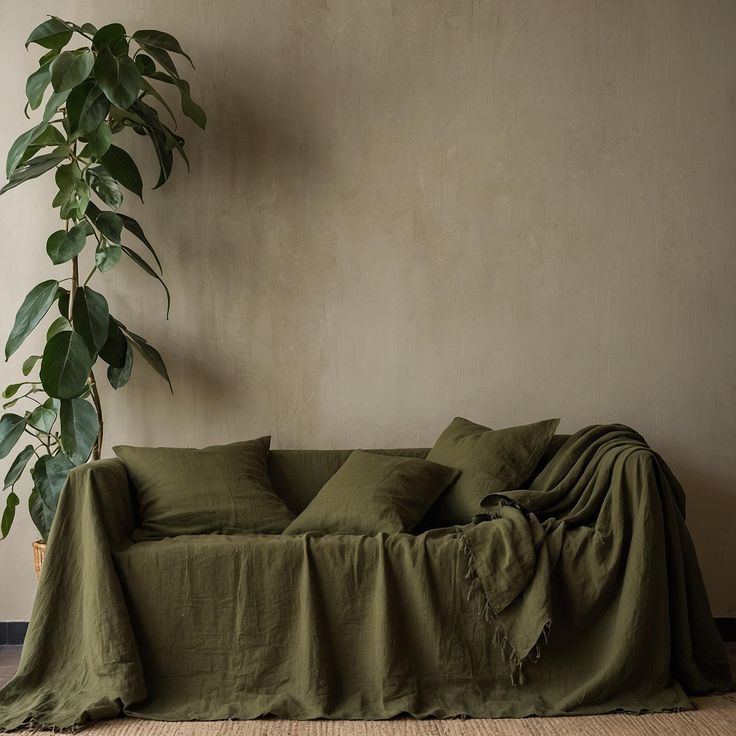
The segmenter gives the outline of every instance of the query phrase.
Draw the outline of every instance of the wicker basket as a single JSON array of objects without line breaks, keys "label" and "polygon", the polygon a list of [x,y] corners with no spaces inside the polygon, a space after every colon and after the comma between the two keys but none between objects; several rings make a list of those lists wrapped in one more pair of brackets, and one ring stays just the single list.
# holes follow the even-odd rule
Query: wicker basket
[{"label": "wicker basket", "polygon": [[46,551],[46,544],[39,540],[32,543],[34,563],[35,570],[37,577],[40,577],[43,563]]}]

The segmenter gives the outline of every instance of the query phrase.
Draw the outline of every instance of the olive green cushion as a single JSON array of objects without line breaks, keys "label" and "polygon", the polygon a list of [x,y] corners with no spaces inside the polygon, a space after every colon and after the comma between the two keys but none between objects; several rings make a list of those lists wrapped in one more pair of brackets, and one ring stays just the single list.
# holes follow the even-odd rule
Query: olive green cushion
[{"label": "olive green cushion", "polygon": [[294,517],[272,488],[267,471],[267,462],[270,440],[268,436],[253,440],[199,449],[119,446],[112,448],[125,466],[137,498],[141,525],[134,533],[134,538],[138,541],[188,534],[215,533],[229,534],[246,533],[281,533]]},{"label": "olive green cushion", "polygon": [[457,476],[456,470],[423,459],[384,455],[355,450],[320,490],[304,511],[286,528],[284,534],[300,534],[308,532],[366,534],[371,535],[381,532],[389,534],[410,531],[423,516],[434,501]]},{"label": "olive green cushion", "polygon": [[438,499],[422,522],[422,528],[438,528],[471,522],[474,515],[480,513],[482,500],[491,493],[519,489],[529,478],[546,450],[560,419],[551,419],[523,426],[494,430],[457,416],[442,433],[427,456],[428,460],[458,469],[460,473],[457,479]]}]

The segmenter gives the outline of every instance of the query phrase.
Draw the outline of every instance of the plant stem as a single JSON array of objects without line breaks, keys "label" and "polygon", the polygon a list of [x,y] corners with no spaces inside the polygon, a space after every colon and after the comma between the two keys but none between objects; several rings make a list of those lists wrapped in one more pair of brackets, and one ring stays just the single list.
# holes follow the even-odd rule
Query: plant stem
[{"label": "plant stem", "polygon": [[83,284],[83,286],[86,286],[90,280],[97,270],[97,266],[94,266],[88,275]]},{"label": "plant stem", "polygon": [[[99,430],[96,442],[93,451],[93,460],[99,460],[101,456],[103,440],[103,414],[101,402],[95,379],[94,372],[90,369],[89,380],[90,390],[97,415],[99,424]],[[76,293],[79,287],[79,273],[78,258],[75,256],[72,260],[72,272],[68,313],[67,317],[70,323],[72,323],[73,306]],[[85,285],[94,273],[96,269],[95,266],[85,282]]]},{"label": "plant stem", "polygon": [[[94,373],[91,369],[89,376],[89,385],[99,424],[99,430],[96,442],[93,451],[93,460],[99,460],[101,456],[103,439],[103,414],[101,402],[95,379]],[[79,276],[78,257],[72,258],[72,267],[73,269],[69,303],[68,319],[72,324],[73,305],[77,290],[79,287]],[[96,269],[94,267],[84,284],[86,284],[94,273]]]},{"label": "plant stem", "polygon": [[78,258],[76,255],[72,260],[72,272],[69,303],[67,318],[70,323],[72,323],[72,317],[74,300],[75,298],[79,283],[79,275]]},{"label": "plant stem", "polygon": [[93,371],[90,371],[89,381],[93,401],[97,413],[99,424],[99,430],[98,435],[93,452],[93,460],[99,460],[101,456],[103,439],[103,414],[102,407]]}]

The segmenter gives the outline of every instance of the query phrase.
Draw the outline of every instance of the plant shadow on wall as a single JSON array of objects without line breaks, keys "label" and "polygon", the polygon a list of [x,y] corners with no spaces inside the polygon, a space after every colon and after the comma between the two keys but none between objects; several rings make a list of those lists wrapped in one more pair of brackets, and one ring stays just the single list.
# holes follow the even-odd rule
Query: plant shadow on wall
[{"label": "plant shadow on wall", "polygon": [[105,297],[89,285],[102,281],[121,259],[128,258],[162,286],[170,303],[158,255],[138,222],[120,211],[125,189],[143,199],[143,184],[138,168],[127,151],[113,143],[114,136],[128,129],[149,139],[161,172],[154,189],[163,185],[172,173],[175,152],[188,165],[183,139],[161,119],[168,114],[176,127],[175,115],[156,85],[177,89],[183,114],[204,129],[207,116],[191,97],[188,82],[181,77],[174,56],[191,61],[174,37],[161,31],[143,30],[130,34],[117,22],[98,28],[51,17],[32,31],[25,45],[35,44],[46,50],[26,84],[27,111],[39,109],[49,91],[40,122],[17,139],[9,150],[6,172],[8,179],[0,194],[48,172],[54,172],[57,191],[51,206],[58,208],[64,226],[50,235],[45,246],[52,264],[70,269],[68,278],[45,280],[31,289],[19,309],[5,347],[7,361],[42,322],[48,322],[44,353],[27,357],[22,364],[23,379],[6,387],[4,409],[16,408],[0,417],[0,458],[6,458],[26,435],[30,440],[13,459],[2,485],[7,494],[0,523],[2,538],[7,537],[20,501],[14,486],[28,468],[33,482],[27,506],[44,543],[47,539],[59,495],[70,471],[90,458],[100,459],[103,440],[103,413],[94,368],[100,358],[106,365],[107,380],[116,391],[130,379],[135,353],[144,359],[171,385],[166,366],[158,351],[110,311]]},{"label": "plant shadow on wall", "polygon": [[[272,338],[286,342],[285,333],[292,329],[298,340],[303,306],[323,297],[324,283],[302,277],[314,254],[309,247],[324,237],[323,211],[313,217],[312,196],[321,207],[338,175],[330,157],[335,134],[319,115],[313,100],[289,65],[282,67],[252,55],[238,55],[228,62],[226,76],[218,73],[222,61],[212,48],[204,47],[195,60],[198,66],[212,70],[213,79],[207,78],[209,97],[218,101],[207,127],[208,135],[194,154],[208,163],[192,183],[183,178],[172,182],[178,196],[192,207],[191,215],[166,223],[166,231],[177,244],[177,261],[187,265],[177,273],[177,287],[185,294],[197,294],[196,308],[190,304],[183,332],[178,331],[167,344],[167,356],[176,367],[176,393],[206,401],[210,407],[222,406],[226,414],[233,402],[250,400],[254,376],[273,367],[259,367],[256,345]],[[269,343],[267,361],[283,354],[280,344]],[[135,399],[144,411],[145,394],[137,393]],[[236,357],[246,350],[249,356],[248,364]],[[212,356],[221,354],[228,359],[213,361]],[[206,349],[192,349],[192,344],[207,345]],[[264,335],[263,324],[274,325]],[[281,289],[288,298],[277,299]]]}]

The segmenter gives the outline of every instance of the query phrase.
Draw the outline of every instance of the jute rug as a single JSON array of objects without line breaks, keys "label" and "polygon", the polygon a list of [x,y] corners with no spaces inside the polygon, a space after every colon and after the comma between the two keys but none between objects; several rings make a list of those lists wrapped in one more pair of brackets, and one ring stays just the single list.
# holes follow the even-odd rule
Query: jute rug
[{"label": "jute rug", "polygon": [[[586,716],[579,717],[488,720],[459,720],[325,721],[282,721],[276,720],[193,722],[162,722],[133,719],[122,719],[105,722],[87,729],[83,733],[98,736],[569,736],[729,736],[736,734],[736,693],[697,700],[698,710],[671,714]],[[44,733],[39,731],[23,733]]]}]

